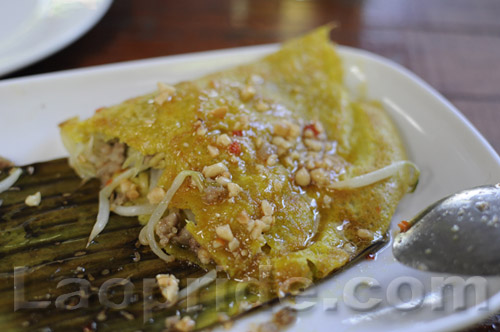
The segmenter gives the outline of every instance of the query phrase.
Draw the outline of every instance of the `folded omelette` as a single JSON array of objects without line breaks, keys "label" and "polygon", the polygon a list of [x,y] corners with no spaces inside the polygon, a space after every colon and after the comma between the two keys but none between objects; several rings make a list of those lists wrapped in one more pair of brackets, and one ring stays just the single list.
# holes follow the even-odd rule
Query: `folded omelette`
[{"label": "folded omelette", "polygon": [[415,182],[415,175],[407,161],[401,139],[390,118],[377,102],[356,99],[344,88],[342,63],[329,38],[329,27],[322,27],[305,36],[285,43],[280,50],[253,63],[214,73],[196,80],[170,85],[159,83],[155,92],[125,101],[118,105],[98,109],[93,117],[83,121],[73,118],[60,125],[63,141],[70,154],[70,164],[83,179],[98,177],[103,185],[100,195],[99,215],[88,242],[99,241],[98,233],[106,226],[110,212],[137,217],[144,226],[139,237],[142,244],[149,245],[156,254],[167,262],[177,258],[192,261],[208,269],[219,265],[234,279],[257,278],[263,266],[267,267],[276,294],[285,294],[310,281],[322,278],[341,267],[385,234],[398,202]]}]

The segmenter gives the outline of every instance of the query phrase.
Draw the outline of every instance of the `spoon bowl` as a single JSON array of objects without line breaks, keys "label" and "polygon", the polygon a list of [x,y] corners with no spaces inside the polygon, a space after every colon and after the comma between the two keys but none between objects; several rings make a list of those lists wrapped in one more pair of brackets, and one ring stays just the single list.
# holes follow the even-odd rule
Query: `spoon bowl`
[{"label": "spoon bowl", "polygon": [[409,229],[397,235],[393,244],[393,253],[396,259],[405,265],[422,270],[471,275],[500,275],[500,184],[477,187],[462,191],[442,199],[428,207],[411,220]]}]

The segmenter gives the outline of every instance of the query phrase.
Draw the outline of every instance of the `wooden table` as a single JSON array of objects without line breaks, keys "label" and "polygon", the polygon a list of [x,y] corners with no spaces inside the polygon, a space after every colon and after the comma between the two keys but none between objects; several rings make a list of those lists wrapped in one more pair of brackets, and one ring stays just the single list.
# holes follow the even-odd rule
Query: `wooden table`
[{"label": "wooden table", "polygon": [[300,1],[286,0],[140,0],[116,0],[100,23],[82,38],[64,50],[41,62],[9,76],[14,77],[116,62],[182,53],[283,41],[325,23],[334,21],[340,24],[333,34],[334,40],[341,44],[358,47],[383,55],[409,68],[437,89],[465,114],[498,152],[500,147],[500,70],[496,65],[500,59],[500,0],[347,0]]},{"label": "wooden table", "polygon": [[[293,37],[328,22],[336,22],[340,25],[333,33],[334,40],[341,44],[362,48],[387,57],[412,70],[448,98],[477,127],[496,150],[500,151],[500,72],[498,65],[500,58],[500,0],[347,0],[340,1],[248,0],[115,0],[108,13],[91,31],[67,48],[45,60],[7,77],[16,77],[123,61],[191,52],[277,42]],[[499,321],[498,316],[475,330],[493,330]]]}]

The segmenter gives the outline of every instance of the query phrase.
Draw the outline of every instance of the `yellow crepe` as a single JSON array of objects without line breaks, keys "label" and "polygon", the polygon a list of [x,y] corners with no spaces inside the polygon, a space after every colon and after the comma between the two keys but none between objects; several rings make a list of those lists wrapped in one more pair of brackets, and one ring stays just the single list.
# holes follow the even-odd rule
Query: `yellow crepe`
[{"label": "yellow crepe", "polygon": [[[397,204],[407,190],[411,180],[409,172],[402,171],[389,178],[358,189],[338,190],[328,188],[328,184],[371,172],[406,158],[400,137],[387,114],[377,102],[354,100],[343,86],[342,63],[329,39],[329,27],[322,27],[305,36],[285,43],[279,51],[253,63],[215,73],[193,81],[179,83],[172,87],[161,85],[158,91],[126,101],[118,105],[101,109],[90,119],[83,121],[71,119],[60,126],[67,146],[84,146],[93,140],[118,141],[146,156],[161,159],[154,167],[164,170],[158,185],[167,190],[179,172],[191,169],[208,175],[206,167],[219,163],[225,164],[231,182],[240,188],[236,196],[230,197],[227,185],[218,177],[204,179],[205,191],[200,192],[187,181],[179,188],[168,208],[192,211],[196,219],[187,222],[186,228],[199,245],[208,251],[214,264],[222,266],[233,278],[258,277],[260,265],[271,266],[275,290],[286,292],[293,288],[289,278],[322,278],[345,264],[386,232]],[[256,238],[252,238],[252,222],[266,220],[269,227]],[[228,240],[221,237],[219,230],[227,224],[236,240],[230,248]],[[214,201],[207,198],[207,189],[216,187],[221,194]],[[167,251],[175,255],[181,253],[172,245],[166,245]],[[299,170],[310,175],[298,179]],[[146,192],[142,192],[138,202],[144,202]],[[197,262],[196,255],[186,256]]]}]

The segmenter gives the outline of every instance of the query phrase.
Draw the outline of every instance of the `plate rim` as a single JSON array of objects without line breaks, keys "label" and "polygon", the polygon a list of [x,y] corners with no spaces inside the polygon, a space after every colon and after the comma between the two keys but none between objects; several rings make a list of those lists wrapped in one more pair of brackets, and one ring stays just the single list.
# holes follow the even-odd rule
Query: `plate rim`
[{"label": "plate rim", "polygon": [[[136,69],[142,66],[155,66],[167,62],[171,63],[176,61],[187,62],[208,57],[218,57],[232,52],[236,54],[252,52],[260,55],[264,55],[278,48],[279,44],[264,44],[266,45],[248,46],[182,54],[122,62],[56,72],[16,78],[0,80],[0,89],[9,85],[28,84],[32,82],[65,78],[73,76],[81,76]],[[500,157],[490,144],[467,118],[448,100],[434,88],[417,75],[401,65],[387,58],[365,50],[346,46],[338,45],[339,53],[343,56],[355,55],[375,62],[406,77],[438,101],[469,130],[496,164],[500,167]],[[500,291],[488,298],[491,307],[480,313],[472,307],[459,314],[454,313],[430,321],[431,325],[425,327],[433,331],[452,331],[470,326],[485,319],[500,308]],[[416,326],[409,331],[421,331],[421,326]]]}]

